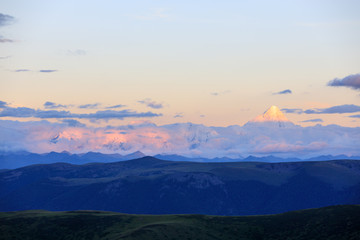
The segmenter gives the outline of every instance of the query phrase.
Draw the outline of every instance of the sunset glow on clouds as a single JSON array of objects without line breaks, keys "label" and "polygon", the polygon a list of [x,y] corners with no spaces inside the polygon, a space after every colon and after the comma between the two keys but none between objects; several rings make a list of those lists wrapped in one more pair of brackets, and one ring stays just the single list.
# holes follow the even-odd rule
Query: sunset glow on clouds
[{"label": "sunset glow on clouds", "polygon": [[[360,154],[357,142],[360,137],[360,128],[341,127],[336,125],[305,127],[293,124],[281,113],[279,109],[273,106],[266,112],[243,126],[236,125],[225,127],[212,127],[189,123],[179,123],[159,126],[148,121],[140,121],[127,125],[122,125],[102,127],[91,127],[73,119],[68,119],[62,123],[53,123],[46,121],[22,121],[4,120],[0,121],[0,151],[26,151],[42,153],[50,151],[80,153],[91,151],[106,153],[116,153],[127,154],[137,151],[141,151],[148,155],[165,154],[177,154],[192,157],[221,157],[225,156],[236,158],[251,155],[261,156],[268,155],[274,155],[288,157],[310,157],[331,154],[335,155],[344,154],[351,156]],[[26,112],[25,117],[35,117]],[[47,116],[51,119],[50,114],[44,114],[39,117]],[[72,116],[77,116],[76,114],[68,113]]]}]

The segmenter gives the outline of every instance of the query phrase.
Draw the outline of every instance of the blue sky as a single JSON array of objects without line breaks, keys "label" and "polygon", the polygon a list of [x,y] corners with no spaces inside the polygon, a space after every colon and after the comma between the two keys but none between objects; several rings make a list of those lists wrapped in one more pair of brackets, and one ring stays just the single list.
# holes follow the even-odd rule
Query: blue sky
[{"label": "blue sky", "polygon": [[[359,126],[358,112],[317,113],[305,114],[308,109],[326,109],[338,106],[359,105],[360,101],[358,84],[360,60],[360,30],[359,1],[157,1],[37,1],[13,0],[0,2],[1,14],[12,17],[0,23],[0,76],[0,99],[13,108],[22,107],[43,110],[46,102],[67,106],[66,110],[74,114],[94,114],[111,106],[122,105],[124,110],[139,113],[151,113],[158,116],[144,119],[161,125],[178,122],[191,122],[217,126],[242,125],[272,105],[288,109],[302,109],[286,113],[288,118],[297,124],[305,126],[317,124],[335,124],[354,127]],[[127,124],[141,119],[123,118],[97,122],[81,119],[84,123],[103,126],[107,124]],[[342,82],[335,87],[328,83],[336,78],[340,81],[353,74],[353,87]],[[99,108],[78,108],[82,105],[95,105]],[[51,118],[53,122],[62,119]],[[9,120],[18,118],[2,117]]]}]

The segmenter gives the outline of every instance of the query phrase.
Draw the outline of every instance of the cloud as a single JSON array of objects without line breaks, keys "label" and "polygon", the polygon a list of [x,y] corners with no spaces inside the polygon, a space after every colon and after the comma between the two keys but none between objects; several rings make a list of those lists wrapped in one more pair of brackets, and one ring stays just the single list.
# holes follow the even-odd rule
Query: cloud
[{"label": "cloud", "polygon": [[10,43],[14,42],[14,40],[6,38],[5,38],[2,36],[0,36],[0,43]]},{"label": "cloud", "polygon": [[344,105],[340,105],[327,108],[316,108],[304,110],[296,108],[294,109],[285,108],[281,109],[282,111],[286,113],[290,113],[303,114],[303,113],[308,114],[338,114],[351,113],[360,112],[360,106],[355,105],[351,104],[346,104]]},{"label": "cloud", "polygon": [[302,158],[323,155],[336,155],[343,154],[356,156],[360,155],[360,150],[358,146],[358,141],[360,134],[360,128],[343,127],[335,125],[303,127],[299,126],[280,127],[254,127],[236,125],[224,127],[210,127],[199,124],[187,123],[179,123],[160,126],[150,123],[134,123],[129,125],[109,126],[96,128],[91,126],[84,126],[75,119],[63,119],[61,123],[53,123],[46,121],[20,121],[0,120],[0,150],[7,149],[20,149],[34,152],[67,151],[75,153],[93,151],[108,153],[117,153],[124,154],[140,150],[148,155],[152,155],[164,153],[169,154],[178,154],[191,157],[235,157],[252,155],[263,156],[271,154],[281,157],[295,157]]},{"label": "cloud", "polygon": [[360,118],[360,114],[356,115],[352,115],[348,117],[355,118]]},{"label": "cloud", "polygon": [[302,122],[323,122],[323,120],[318,118],[316,119],[312,119],[301,121]]},{"label": "cloud", "polygon": [[61,108],[65,108],[69,107],[67,105],[57,104],[56,103],[47,101],[47,102],[44,103],[44,108],[47,109],[54,109]]},{"label": "cloud", "polygon": [[227,94],[231,92],[230,90],[225,90],[227,91],[218,92],[214,92],[210,93],[211,95],[216,96]]},{"label": "cloud", "polygon": [[57,70],[53,70],[46,69],[42,70],[39,70],[39,72],[44,73],[51,73],[59,71]]},{"label": "cloud", "polygon": [[287,90],[280,91],[272,94],[275,95],[279,95],[288,94],[292,94],[292,91],[289,89],[285,89]]},{"label": "cloud", "polygon": [[78,114],[78,118],[82,118],[99,119],[115,119],[134,118],[151,117],[155,117],[162,116],[162,114],[158,114],[150,112],[145,112],[139,113],[135,111],[129,110],[125,109],[127,110],[117,111],[111,110],[97,111],[96,113],[84,114]]},{"label": "cloud", "polygon": [[107,107],[105,108],[107,109],[113,109],[125,107],[127,105],[117,104],[119,105],[115,105]]},{"label": "cloud", "polygon": [[0,108],[6,108],[8,104],[6,103],[8,102],[0,101]]},{"label": "cloud", "polygon": [[72,113],[68,111],[46,110],[35,109],[24,107],[19,107],[15,108],[9,107],[4,107],[0,113],[0,117],[9,117],[26,118],[35,117],[33,118],[48,119],[54,118],[61,119],[67,118],[90,119],[94,120],[107,119],[115,119],[134,118],[151,117],[155,117],[162,116],[162,114],[158,114],[150,112],[137,112],[132,110],[128,110],[116,111],[112,110],[98,111],[94,113],[84,113],[82,114]]},{"label": "cloud", "polygon": [[93,104],[86,104],[78,106],[78,108],[85,109],[94,109],[98,108],[101,104],[99,103],[95,103]]},{"label": "cloud", "polygon": [[138,101],[138,102],[147,106],[148,107],[155,109],[159,109],[163,108],[163,105],[161,103],[157,103],[157,102],[151,100],[151,99],[148,98],[143,100]]},{"label": "cloud", "polygon": [[88,53],[84,50],[80,49],[75,49],[77,50],[68,50],[67,53],[68,55],[73,56],[83,56],[87,54]]},{"label": "cloud", "polygon": [[16,72],[27,72],[32,70],[26,69],[17,69],[13,71]]},{"label": "cloud", "polygon": [[12,16],[0,13],[0,27],[8,25],[14,22],[15,18]]},{"label": "cloud", "polygon": [[77,114],[72,114],[71,112],[67,111],[48,110],[47,110],[35,110],[33,117],[38,118],[46,119],[53,118],[71,118],[76,117],[79,115]]},{"label": "cloud", "polygon": [[183,117],[183,113],[176,113],[174,116],[174,118],[182,118]]},{"label": "cloud", "polygon": [[0,58],[1,60],[11,58],[11,56],[3,56],[1,57]]},{"label": "cloud", "polygon": [[6,107],[5,109],[4,107],[0,113],[0,117],[16,117],[25,118],[32,117],[36,114],[36,110],[30,108],[24,107],[20,107],[14,108],[10,107]]},{"label": "cloud", "polygon": [[284,108],[280,110],[286,113],[295,113],[299,114],[303,113],[303,110],[301,109],[296,108],[292,109],[287,108]]},{"label": "cloud", "polygon": [[[2,27],[13,23],[14,22],[15,18],[9,15],[4,14],[0,13],[0,27]],[[14,42],[14,40],[6,38],[2,36],[0,36],[0,43],[10,43]]]},{"label": "cloud", "polygon": [[86,127],[86,125],[76,120],[72,119],[65,119],[61,121],[66,124],[70,127]]},{"label": "cloud", "polygon": [[330,81],[329,81],[327,85],[329,86],[340,87],[338,86],[347,87],[356,90],[360,90],[360,72],[359,74],[355,74],[347,76],[341,79],[335,78],[334,80]]},{"label": "cloud", "polygon": [[305,110],[304,113],[309,114],[336,114],[351,113],[360,112],[360,106],[355,105],[351,104],[347,104],[345,105],[340,105],[327,108],[318,108]]}]

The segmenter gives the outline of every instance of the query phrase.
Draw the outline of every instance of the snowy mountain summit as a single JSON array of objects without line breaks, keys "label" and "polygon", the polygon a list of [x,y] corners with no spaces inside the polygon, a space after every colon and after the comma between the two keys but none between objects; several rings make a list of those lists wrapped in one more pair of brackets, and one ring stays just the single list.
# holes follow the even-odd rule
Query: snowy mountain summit
[{"label": "snowy mountain summit", "polygon": [[290,121],[288,119],[281,111],[278,107],[273,105],[262,114],[253,119],[246,124],[244,125],[257,125],[272,126],[285,127],[294,126],[294,124]]}]

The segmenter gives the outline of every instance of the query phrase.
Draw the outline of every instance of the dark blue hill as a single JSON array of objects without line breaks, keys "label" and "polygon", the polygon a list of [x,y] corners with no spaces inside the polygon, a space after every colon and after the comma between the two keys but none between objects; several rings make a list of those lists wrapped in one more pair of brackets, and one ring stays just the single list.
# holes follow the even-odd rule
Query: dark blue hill
[{"label": "dark blue hill", "polygon": [[35,209],[42,209],[59,211],[89,209],[141,214],[180,214],[191,213],[225,215],[249,215],[279,213],[294,210],[341,204],[360,204],[360,161],[350,160],[341,160],[314,162],[273,163],[248,162],[206,163],[164,161],[151,157],[145,157],[139,159],[110,163],[96,163],[81,165],[74,165],[63,163],[36,165],[0,172],[0,211],[9,211]]}]

